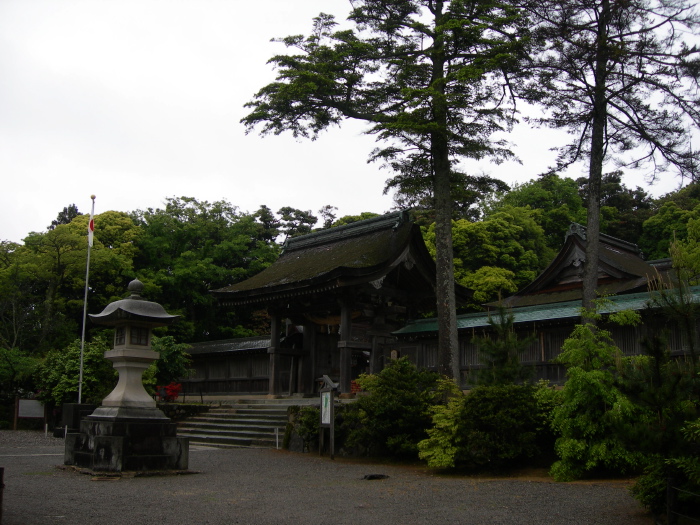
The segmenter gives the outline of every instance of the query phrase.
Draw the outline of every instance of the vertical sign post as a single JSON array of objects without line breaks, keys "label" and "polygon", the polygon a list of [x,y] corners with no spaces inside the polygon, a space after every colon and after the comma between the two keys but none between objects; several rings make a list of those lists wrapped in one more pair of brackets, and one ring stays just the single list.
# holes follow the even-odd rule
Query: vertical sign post
[{"label": "vertical sign post", "polygon": [[325,388],[320,391],[321,400],[320,425],[319,454],[322,454],[324,442],[324,436],[326,427],[330,429],[330,458],[334,460],[334,388]]}]

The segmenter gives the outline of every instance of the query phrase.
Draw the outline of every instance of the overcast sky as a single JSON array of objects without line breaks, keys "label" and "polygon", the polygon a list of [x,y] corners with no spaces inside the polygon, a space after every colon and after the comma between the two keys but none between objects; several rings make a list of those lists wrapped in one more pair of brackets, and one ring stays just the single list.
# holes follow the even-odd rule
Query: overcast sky
[{"label": "overcast sky", "polygon": [[[350,9],[348,0],[1,0],[0,13],[0,240],[20,241],[31,231],[43,231],[64,207],[74,202],[82,213],[90,212],[90,194],[96,194],[95,213],[162,207],[165,197],[186,196],[212,202],[223,199],[251,213],[264,204],[274,211],[285,205],[314,212],[328,204],[338,207],[338,216],[370,211],[381,213],[392,207],[391,197],[381,194],[389,172],[365,161],[374,146],[373,138],[362,134],[362,124],[349,122],[326,132],[318,141],[296,141],[289,136],[265,137],[246,133],[239,121],[247,112],[243,106],[257,90],[275,78],[267,59],[285,50],[282,44],[270,42],[271,38],[309,32],[312,18],[322,11],[344,18]],[[480,165],[470,169],[487,172],[509,183],[528,181],[550,164],[554,156],[547,148],[561,138],[551,131],[521,129],[511,137],[524,164]],[[641,185],[656,195],[672,190],[678,181],[669,179],[662,187],[647,188],[640,173],[625,180],[628,186]],[[580,167],[566,174],[575,178],[583,174]]]}]

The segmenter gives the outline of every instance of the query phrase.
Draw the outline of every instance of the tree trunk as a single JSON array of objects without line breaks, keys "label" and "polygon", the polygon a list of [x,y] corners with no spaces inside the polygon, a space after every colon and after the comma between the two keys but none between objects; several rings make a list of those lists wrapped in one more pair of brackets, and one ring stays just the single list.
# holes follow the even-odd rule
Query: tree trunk
[{"label": "tree trunk", "polygon": [[[595,82],[594,89],[593,112],[589,169],[587,217],[586,248],[583,278],[582,306],[587,309],[593,309],[596,297],[598,278],[601,185],[605,148],[605,137],[607,114],[607,106],[606,93],[608,58],[608,27],[610,20],[610,7],[609,0],[602,0],[601,4],[602,8],[598,23],[596,46]],[[584,323],[595,324],[594,319],[584,316]]]},{"label": "tree trunk", "polygon": [[[455,287],[452,240],[452,211],[453,207],[447,129],[447,104],[445,94],[445,58],[444,39],[439,30],[436,34],[432,59],[433,66],[431,87],[435,90],[432,102],[434,119],[438,129],[431,134],[431,153],[433,164],[435,209],[436,257],[436,285],[438,328],[438,371],[443,374],[452,378],[460,385],[461,379],[458,346]],[[436,28],[441,26],[443,2],[439,0],[435,2]]]},{"label": "tree trunk", "polygon": [[435,168],[435,189],[436,211],[435,227],[436,239],[436,284],[438,331],[438,372],[453,378],[459,385],[460,379],[456,311],[455,285],[452,247],[451,214],[452,207],[449,176],[449,163],[446,170],[442,169],[442,173]]}]

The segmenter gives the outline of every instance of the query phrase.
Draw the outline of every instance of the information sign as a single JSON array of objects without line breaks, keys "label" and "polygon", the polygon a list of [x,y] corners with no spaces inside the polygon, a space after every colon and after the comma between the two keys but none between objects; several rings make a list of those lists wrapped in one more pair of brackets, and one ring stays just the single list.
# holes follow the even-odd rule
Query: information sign
[{"label": "information sign", "polygon": [[19,401],[18,418],[44,418],[44,408],[41,402],[37,400],[20,399]]}]

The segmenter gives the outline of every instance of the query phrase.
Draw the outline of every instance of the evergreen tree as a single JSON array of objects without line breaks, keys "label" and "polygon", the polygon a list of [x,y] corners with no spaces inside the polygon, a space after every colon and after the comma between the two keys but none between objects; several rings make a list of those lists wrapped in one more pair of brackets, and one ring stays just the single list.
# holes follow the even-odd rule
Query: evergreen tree
[{"label": "evergreen tree", "polygon": [[621,2],[606,0],[540,0],[527,4],[534,24],[534,42],[539,46],[531,66],[539,72],[528,96],[546,109],[544,116],[532,119],[535,123],[570,130],[575,139],[560,150],[556,170],[583,159],[588,163],[587,245],[583,281],[584,307],[590,309],[596,296],[602,176],[605,161],[614,159],[631,169],[650,164],[652,178],[673,166],[683,176],[697,178],[698,155],[691,145],[691,128],[700,125],[700,99],[696,90],[700,66],[699,50],[686,44],[684,35],[697,29],[699,20],[691,0],[632,0]]},{"label": "evergreen tree", "polygon": [[524,366],[521,361],[522,354],[537,338],[533,335],[521,339],[514,331],[514,316],[504,306],[499,306],[495,316],[489,316],[488,323],[494,333],[476,338],[472,341],[478,345],[480,362],[487,367],[478,371],[476,379],[479,385],[499,385],[518,384],[531,378],[534,371],[531,367]]},{"label": "evergreen tree", "polygon": [[498,1],[430,0],[360,0],[352,3],[353,9],[349,17],[350,29],[340,29],[332,16],[321,13],[315,20],[312,34],[286,37],[281,41],[297,54],[277,55],[270,60],[278,69],[277,80],[261,89],[247,106],[253,110],[243,120],[249,131],[261,124],[263,134],[290,132],[296,137],[315,137],[323,130],[346,119],[354,119],[369,123],[368,131],[385,144],[371,153],[371,159],[384,162],[397,174],[398,181],[431,193],[435,209],[437,282],[439,333],[439,370],[455,379],[459,378],[451,229],[455,186],[465,179],[456,167],[460,158],[482,159],[487,157],[502,159],[510,155],[504,144],[491,138],[494,132],[507,128],[513,122],[513,114],[502,105],[509,85],[504,79],[522,48],[519,37],[526,32],[526,25],[512,6]]}]

